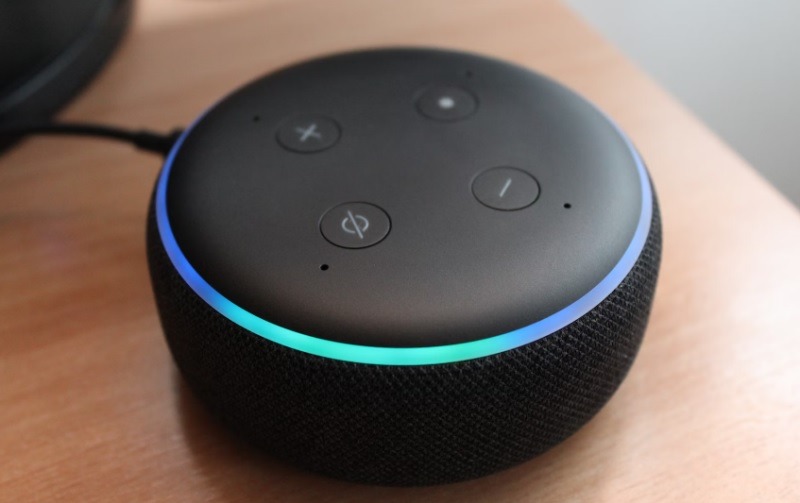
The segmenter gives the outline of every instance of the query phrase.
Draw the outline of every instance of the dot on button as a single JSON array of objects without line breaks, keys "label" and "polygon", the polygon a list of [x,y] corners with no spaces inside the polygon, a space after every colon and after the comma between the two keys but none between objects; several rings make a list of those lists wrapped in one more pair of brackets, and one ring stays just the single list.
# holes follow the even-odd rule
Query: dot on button
[{"label": "dot on button", "polygon": [[356,202],[340,204],[326,212],[320,222],[320,230],[325,239],[336,246],[353,249],[364,248],[377,244],[387,236],[391,227],[391,223],[387,214],[380,208],[372,204]]},{"label": "dot on button", "polygon": [[540,192],[539,185],[535,178],[526,172],[517,168],[509,167],[496,167],[483,172],[473,181],[472,188],[473,193],[477,200],[486,206],[497,210],[508,211],[519,210],[529,206],[537,200]]},{"label": "dot on button", "polygon": [[454,121],[466,118],[474,113],[477,108],[477,100],[471,93],[461,88],[452,86],[434,86],[425,90],[417,101],[417,107],[420,113],[429,118],[439,121]]},{"label": "dot on button", "polygon": [[318,152],[329,148],[337,142],[340,136],[340,128],[334,120],[323,116],[315,115],[308,115],[294,117],[287,120],[280,126],[277,136],[278,143],[288,150],[300,153],[307,153]]}]

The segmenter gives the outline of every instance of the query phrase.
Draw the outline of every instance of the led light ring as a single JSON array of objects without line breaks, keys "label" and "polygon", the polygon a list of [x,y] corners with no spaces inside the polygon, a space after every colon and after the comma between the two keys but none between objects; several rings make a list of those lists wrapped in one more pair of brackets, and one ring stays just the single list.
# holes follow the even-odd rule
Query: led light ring
[{"label": "led light ring", "polygon": [[534,342],[571,324],[593,309],[617,288],[633,267],[640,255],[649,234],[652,215],[652,189],[642,159],[625,134],[607,116],[606,119],[625,142],[635,161],[641,184],[642,204],[640,218],[630,245],[614,268],[592,289],[576,301],[544,319],[513,331],[479,340],[455,344],[425,347],[406,347],[398,348],[358,345],[327,340],[293,331],[265,320],[241,308],[216,290],[190,264],[177,243],[168,218],[166,197],[168,180],[175,159],[184,141],[198,122],[203,118],[204,113],[178,140],[167,157],[159,179],[156,194],[156,215],[158,230],[165,250],[176,270],[193,291],[215,310],[232,322],[251,332],[268,340],[296,350],[326,358],[365,364],[388,365],[425,365],[449,363],[490,356]]}]

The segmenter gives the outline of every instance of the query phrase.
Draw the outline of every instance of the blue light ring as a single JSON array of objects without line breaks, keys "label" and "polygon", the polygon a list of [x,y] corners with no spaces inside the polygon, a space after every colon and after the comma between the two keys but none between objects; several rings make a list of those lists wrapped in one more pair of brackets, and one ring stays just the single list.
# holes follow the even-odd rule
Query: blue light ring
[{"label": "blue light ring", "polygon": [[642,207],[639,221],[630,244],[617,264],[596,286],[576,301],[546,318],[513,331],[479,340],[456,344],[426,347],[407,347],[397,348],[359,345],[326,340],[290,330],[260,318],[235,304],[212,287],[190,264],[177,243],[168,218],[166,196],[169,176],[178,152],[189,134],[205,115],[201,115],[180,137],[168,155],[159,177],[155,200],[157,227],[164,247],[174,267],[191,289],[211,307],[232,322],[263,338],[293,349],[321,357],[357,363],[383,365],[426,365],[450,363],[490,356],[534,342],[569,325],[593,309],[614,291],[633,268],[641,253],[649,234],[652,216],[653,195],[648,175],[642,159],[627,137],[612,120],[598,110],[615,129],[627,146],[636,163],[641,185]]}]

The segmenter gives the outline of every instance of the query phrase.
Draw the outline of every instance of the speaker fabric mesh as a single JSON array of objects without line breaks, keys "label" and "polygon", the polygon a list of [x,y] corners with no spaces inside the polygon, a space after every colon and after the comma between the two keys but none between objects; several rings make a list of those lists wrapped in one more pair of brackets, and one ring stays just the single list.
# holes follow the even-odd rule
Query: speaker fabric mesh
[{"label": "speaker fabric mesh", "polygon": [[345,480],[382,485],[423,485],[454,482],[486,475],[531,459],[568,437],[594,416],[616,390],[633,362],[647,323],[658,274],[661,249],[661,222],[655,198],[650,233],[640,257],[617,289],[590,312],[572,324],[531,344],[487,357],[455,363],[420,366],[389,366],[352,363],[319,357],[284,347],[244,330],[212,309],[186,285],[168,258],[159,238],[152,201],[148,223],[148,256],[156,300],[166,338],[174,358],[191,389],[224,424],[269,453],[310,470]]}]

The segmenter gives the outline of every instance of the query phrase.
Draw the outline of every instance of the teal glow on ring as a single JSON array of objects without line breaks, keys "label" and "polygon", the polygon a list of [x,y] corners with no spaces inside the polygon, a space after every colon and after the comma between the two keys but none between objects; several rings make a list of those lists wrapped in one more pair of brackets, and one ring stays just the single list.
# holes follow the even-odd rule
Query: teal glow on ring
[{"label": "teal glow on ring", "polygon": [[625,134],[608,118],[609,122],[623,139],[635,160],[641,183],[642,205],[639,221],[631,243],[617,264],[598,284],[582,297],[559,311],[537,322],[509,332],[479,340],[456,344],[426,347],[384,347],[359,345],[332,341],[293,331],[265,320],[243,309],[217,291],[190,264],[177,243],[168,218],[166,197],[169,176],[177,154],[192,129],[202,117],[186,130],[173,147],[166,160],[158,181],[155,204],[158,231],[167,254],[179,274],[192,290],[210,306],[232,322],[263,338],[290,348],[317,356],[356,363],[383,365],[426,365],[450,363],[489,356],[531,343],[563,328],[585,315],[615,290],[631,270],[640,255],[650,231],[653,197],[650,183],[643,161]]}]

